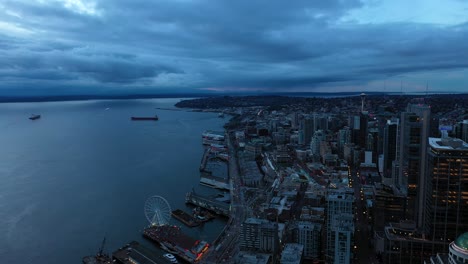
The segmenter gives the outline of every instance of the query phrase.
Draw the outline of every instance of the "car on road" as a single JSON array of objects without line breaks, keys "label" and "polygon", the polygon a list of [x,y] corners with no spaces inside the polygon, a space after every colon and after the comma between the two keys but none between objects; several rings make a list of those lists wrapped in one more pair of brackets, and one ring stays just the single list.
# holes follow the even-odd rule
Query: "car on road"
[{"label": "car on road", "polygon": [[171,262],[174,263],[178,263],[178,262],[174,255],[167,253],[169,254],[166,254],[162,255]]}]

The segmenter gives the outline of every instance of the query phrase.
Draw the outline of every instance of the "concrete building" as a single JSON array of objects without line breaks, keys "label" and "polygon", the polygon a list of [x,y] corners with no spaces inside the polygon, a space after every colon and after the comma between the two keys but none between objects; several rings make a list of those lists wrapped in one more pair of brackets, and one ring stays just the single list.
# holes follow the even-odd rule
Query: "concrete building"
[{"label": "concrete building", "polygon": [[320,156],[320,146],[321,142],[325,140],[326,136],[323,130],[317,130],[314,134],[311,141],[310,146],[312,155],[316,156]]},{"label": "concrete building", "polygon": [[300,264],[302,263],[302,259],[304,248],[305,247],[301,244],[291,243],[287,243],[284,248],[281,254],[281,258],[280,263],[283,264]]},{"label": "concrete building", "polygon": [[349,143],[350,143],[350,135],[351,133],[349,128],[347,127],[346,127],[338,131],[338,141],[337,139],[338,150],[340,157],[343,157],[344,151],[344,146]]},{"label": "concrete building", "polygon": [[279,244],[278,231],[278,225],[275,223],[264,219],[252,218],[247,218],[243,224],[240,236],[240,246],[241,250],[246,251],[266,252],[271,253],[276,253],[278,249]]},{"label": "concrete building", "polygon": [[307,221],[298,222],[296,232],[295,238],[295,242],[300,243],[298,244],[304,245],[304,259],[317,259],[320,257],[321,245],[321,238],[322,225],[318,223],[315,223]]},{"label": "concrete building", "polygon": [[247,252],[242,251],[237,254],[235,262],[237,264],[268,264],[272,263],[272,255],[270,254],[261,253]]},{"label": "concrete building", "polygon": [[353,256],[352,251],[354,243],[354,224],[353,220],[354,196],[352,190],[345,189],[335,190],[331,189],[327,197],[326,230],[327,235],[326,244],[326,263],[336,263],[334,264],[342,263],[347,264],[351,262]]}]

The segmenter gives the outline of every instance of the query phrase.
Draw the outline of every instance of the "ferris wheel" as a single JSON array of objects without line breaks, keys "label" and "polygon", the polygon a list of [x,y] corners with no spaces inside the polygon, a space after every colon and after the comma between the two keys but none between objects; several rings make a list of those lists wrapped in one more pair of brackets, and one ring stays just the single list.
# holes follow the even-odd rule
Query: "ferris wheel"
[{"label": "ferris wheel", "polygon": [[168,224],[171,217],[171,208],[167,200],[160,196],[155,195],[147,199],[144,206],[144,212],[147,219],[152,226],[159,226]]}]

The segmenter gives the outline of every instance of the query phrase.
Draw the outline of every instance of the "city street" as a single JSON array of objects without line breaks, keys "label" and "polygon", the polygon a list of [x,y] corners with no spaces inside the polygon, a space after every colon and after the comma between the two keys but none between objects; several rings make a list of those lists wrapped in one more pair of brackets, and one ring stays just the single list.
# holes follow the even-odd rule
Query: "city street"
[{"label": "city street", "polygon": [[215,245],[212,245],[208,255],[204,258],[203,263],[230,263],[235,262],[233,258],[239,252],[239,243],[238,243],[241,230],[241,226],[246,217],[245,204],[242,193],[239,165],[236,157],[235,148],[231,141],[229,133],[226,138],[229,152],[229,175],[231,187],[230,194],[231,192],[231,204],[230,219]]},{"label": "city street", "polygon": [[357,256],[355,259],[355,263],[375,263],[373,264],[379,263],[373,250],[371,247],[372,245],[373,237],[369,230],[369,227],[366,209],[366,201],[361,191],[362,184],[358,173],[355,169],[351,168],[351,173],[352,185],[354,189],[355,205],[355,235],[354,237]]}]

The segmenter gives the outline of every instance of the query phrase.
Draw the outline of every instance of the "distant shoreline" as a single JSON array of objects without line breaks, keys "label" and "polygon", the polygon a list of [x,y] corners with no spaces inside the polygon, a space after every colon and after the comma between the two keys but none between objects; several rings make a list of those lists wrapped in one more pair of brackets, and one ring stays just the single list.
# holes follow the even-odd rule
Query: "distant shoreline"
[{"label": "distant shoreline", "polygon": [[[48,102],[71,101],[103,100],[115,100],[138,99],[176,98],[194,98],[217,97],[222,97],[226,96],[235,97],[249,96],[262,97],[274,96],[297,97],[315,97],[326,98],[349,97],[359,96],[362,92],[342,92],[332,93],[299,92],[295,93],[228,93],[224,94],[212,93],[197,93],[175,94],[144,94],[122,95],[64,95],[42,96],[0,96],[0,103],[13,103],[36,102]],[[391,96],[396,96],[400,95],[405,96],[426,96],[425,92],[402,93],[396,92],[364,92],[368,96],[380,96],[384,95]],[[426,95],[452,95],[465,94],[467,93],[455,92],[433,92]]]}]

